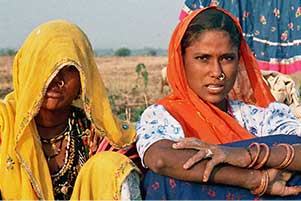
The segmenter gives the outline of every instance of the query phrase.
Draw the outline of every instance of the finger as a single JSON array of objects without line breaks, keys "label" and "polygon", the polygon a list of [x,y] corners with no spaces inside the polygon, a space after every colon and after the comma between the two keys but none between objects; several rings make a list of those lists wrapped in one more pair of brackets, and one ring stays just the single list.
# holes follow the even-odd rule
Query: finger
[{"label": "finger", "polygon": [[201,149],[199,145],[193,144],[192,144],[184,143],[186,144],[182,143],[174,143],[172,146],[172,148],[177,149],[194,149],[199,150]]},{"label": "finger", "polygon": [[90,139],[94,139],[93,138],[95,134],[95,132],[91,131],[90,134]]},{"label": "finger", "polygon": [[212,159],[208,161],[205,167],[205,169],[203,175],[203,182],[207,182],[209,178],[214,167],[218,164],[222,162],[221,160]]},{"label": "finger", "polygon": [[100,140],[99,136],[96,137],[95,145],[97,148],[100,143]]},{"label": "finger", "polygon": [[283,195],[280,196],[298,195],[300,192],[301,194],[301,186],[289,186],[291,187],[286,186],[284,191]]},{"label": "finger", "polygon": [[203,143],[202,142],[189,139],[184,139],[186,140],[182,140],[177,142],[172,145],[173,148],[176,149],[195,149],[200,150],[202,148],[208,148],[208,146]]},{"label": "finger", "polygon": [[91,132],[90,137],[89,147],[90,146],[92,146],[94,138],[95,133],[93,132]]},{"label": "finger", "polygon": [[94,135],[93,140],[93,141],[94,146],[97,142],[97,135]]},{"label": "finger", "polygon": [[291,178],[292,174],[292,172],[287,171],[283,171],[281,174],[282,180],[287,181]]},{"label": "finger", "polygon": [[92,143],[92,147],[97,148],[100,143],[102,137],[96,134],[94,134]]},{"label": "finger", "polygon": [[177,141],[178,143],[191,144],[203,145],[207,145],[208,144],[198,139],[193,137],[188,137],[190,138],[182,138]]},{"label": "finger", "polygon": [[206,153],[204,151],[200,151],[198,152],[186,161],[184,165],[183,166],[184,169],[188,169],[190,168],[198,162],[203,159],[204,159],[204,157]]},{"label": "finger", "polygon": [[186,138],[181,138],[177,140],[177,142],[188,141],[186,142],[190,141],[194,141],[197,140],[198,142],[198,139],[193,137],[184,137]]}]

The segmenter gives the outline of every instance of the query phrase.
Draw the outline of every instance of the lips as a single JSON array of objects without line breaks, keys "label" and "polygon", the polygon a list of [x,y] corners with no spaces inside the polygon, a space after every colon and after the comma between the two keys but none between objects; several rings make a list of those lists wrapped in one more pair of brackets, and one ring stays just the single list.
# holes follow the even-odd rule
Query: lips
[{"label": "lips", "polygon": [[46,97],[48,98],[52,98],[57,99],[62,97],[62,93],[59,92],[54,90],[50,90],[46,92]]},{"label": "lips", "polygon": [[221,93],[224,89],[224,85],[220,84],[210,84],[206,85],[207,88],[209,93],[213,94],[217,94]]}]

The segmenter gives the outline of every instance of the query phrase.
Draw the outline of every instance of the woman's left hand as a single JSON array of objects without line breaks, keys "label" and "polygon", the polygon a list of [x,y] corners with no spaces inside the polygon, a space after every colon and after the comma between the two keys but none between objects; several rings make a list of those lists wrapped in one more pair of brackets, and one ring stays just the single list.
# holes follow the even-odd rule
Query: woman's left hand
[{"label": "woman's left hand", "polygon": [[301,186],[287,186],[287,183],[291,177],[292,177],[293,173],[285,170],[280,170],[272,168],[269,169],[265,171],[268,171],[269,181],[267,190],[266,194],[267,193],[271,195],[278,195],[283,196],[298,195],[300,192],[301,194]]},{"label": "woman's left hand", "polygon": [[[227,147],[219,145],[215,145],[206,143],[196,138],[190,137],[192,138],[184,138],[177,141],[179,142],[174,143],[172,147],[175,149],[193,149],[199,151],[193,156],[186,161],[183,166],[184,169],[188,169],[190,168],[201,160],[210,158],[207,163],[203,175],[203,182],[207,182],[210,175],[214,167],[218,164],[223,163],[227,163],[239,167],[246,167],[250,163],[250,159],[247,154],[248,154],[246,150],[241,148]],[[242,150],[246,152],[246,154],[242,154]]]},{"label": "woman's left hand", "polygon": [[99,135],[94,132],[91,132],[90,136],[89,151],[90,152],[89,155],[94,155],[97,151],[101,141],[103,138],[103,137]]}]

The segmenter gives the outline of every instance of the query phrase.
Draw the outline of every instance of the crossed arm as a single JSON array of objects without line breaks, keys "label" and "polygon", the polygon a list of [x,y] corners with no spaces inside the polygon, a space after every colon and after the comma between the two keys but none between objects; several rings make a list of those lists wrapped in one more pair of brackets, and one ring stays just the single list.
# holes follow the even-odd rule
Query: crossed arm
[{"label": "crossed arm", "polygon": [[[263,172],[260,170],[245,168],[250,162],[249,155],[245,148],[231,148],[232,158],[235,158],[236,162],[232,165],[226,164],[227,161],[218,160],[211,165],[213,169],[212,173],[208,172],[208,166],[213,159],[209,160],[202,157],[193,158],[200,152],[205,153],[203,149],[201,150],[196,149],[180,142],[175,145],[175,142],[168,140],[160,140],[149,147],[149,149],[145,152],[144,159],[145,164],[156,173],[187,181],[198,182],[208,181],[215,183],[242,187],[251,190],[258,188],[261,184]],[[284,196],[297,194],[301,191],[301,187],[287,187],[286,183],[291,177],[292,173],[285,170],[268,169],[269,183],[266,193],[273,195],[279,195]],[[271,151],[270,156],[266,164],[268,167],[272,167],[281,163],[283,159],[279,155],[285,155],[285,151],[280,148],[273,148]],[[299,157],[296,157],[288,168],[290,170],[300,170],[301,163]],[[296,148],[296,154],[300,155],[301,150],[299,146]],[[239,164],[234,164],[238,161],[242,162]],[[204,178],[205,169],[207,172]],[[190,164],[186,164],[187,160]]]}]

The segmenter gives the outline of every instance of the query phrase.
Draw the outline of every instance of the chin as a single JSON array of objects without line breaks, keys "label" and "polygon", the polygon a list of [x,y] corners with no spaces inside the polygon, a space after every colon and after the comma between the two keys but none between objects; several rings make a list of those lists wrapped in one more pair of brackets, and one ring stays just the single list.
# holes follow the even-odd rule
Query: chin
[{"label": "chin", "polygon": [[42,109],[52,111],[58,110],[62,108],[62,105],[58,103],[52,103],[48,102],[47,104],[43,104],[41,108]]},{"label": "chin", "polygon": [[54,111],[60,109],[60,107],[54,106],[45,106],[47,107],[43,107],[42,109],[50,111]]},{"label": "chin", "polygon": [[212,104],[217,105],[221,103],[225,98],[224,96],[220,97],[221,96],[216,96],[212,97],[208,97],[204,99],[205,98],[202,98],[204,101],[209,102]]}]

